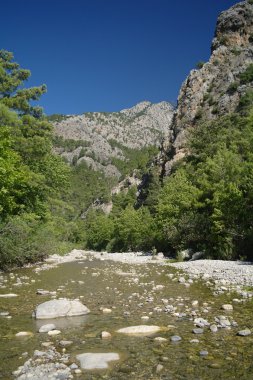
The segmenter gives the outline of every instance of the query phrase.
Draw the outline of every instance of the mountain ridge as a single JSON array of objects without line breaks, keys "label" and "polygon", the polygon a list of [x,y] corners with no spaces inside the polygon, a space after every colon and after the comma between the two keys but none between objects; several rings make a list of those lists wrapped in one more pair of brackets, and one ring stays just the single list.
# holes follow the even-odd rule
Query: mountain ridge
[{"label": "mountain ridge", "polygon": [[[108,176],[115,176],[119,178],[121,173],[112,163],[113,158],[124,161],[126,159],[123,148],[135,149],[139,149],[150,146],[159,146],[161,139],[169,129],[174,112],[174,108],[170,103],[165,101],[153,104],[147,101],[143,101],[128,109],[124,109],[118,112],[90,112],[79,115],[75,115],[61,116],[59,121],[53,121],[55,137],[55,152],[66,159],[70,163],[79,164],[84,161],[94,170],[101,170]],[[66,150],[64,146],[68,140],[72,140],[72,148]]]}]

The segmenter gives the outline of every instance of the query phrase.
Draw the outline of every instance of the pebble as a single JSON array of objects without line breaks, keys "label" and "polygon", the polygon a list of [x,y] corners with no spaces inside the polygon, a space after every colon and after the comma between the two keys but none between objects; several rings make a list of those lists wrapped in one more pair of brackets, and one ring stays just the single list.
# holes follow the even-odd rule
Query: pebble
[{"label": "pebble", "polygon": [[156,373],[159,373],[163,370],[164,366],[160,364],[158,364],[156,368]]},{"label": "pebble", "polygon": [[212,324],[211,326],[210,324],[210,331],[214,333],[218,331],[218,328],[216,324]]},{"label": "pebble", "polygon": [[57,327],[53,324],[47,324],[42,326],[41,326],[39,330],[40,333],[44,333],[48,332],[52,330],[55,330],[56,328]]},{"label": "pebble", "polygon": [[162,337],[157,337],[153,340],[159,342],[165,342],[168,340],[166,338]]},{"label": "pebble", "polygon": [[191,331],[195,334],[203,334],[204,330],[205,329],[200,328],[196,328]]},{"label": "pebble", "polygon": [[251,330],[247,329],[245,329],[240,331],[236,334],[239,336],[243,336],[244,337],[250,335],[251,335]]},{"label": "pebble", "polygon": [[72,363],[69,367],[71,370],[75,370],[78,369],[78,365],[76,363]]},{"label": "pebble", "polygon": [[63,340],[62,339],[59,343],[60,346],[65,347],[70,345],[73,344],[73,341]]},{"label": "pebble", "polygon": [[33,333],[32,332],[22,331],[14,335],[17,337],[24,337],[31,336],[29,337],[33,336]]},{"label": "pebble", "polygon": [[176,335],[173,336],[169,339],[173,342],[177,342],[182,340],[182,338],[180,336]]},{"label": "pebble", "polygon": [[102,331],[101,336],[102,339],[108,339],[112,337],[110,333],[106,331]]},{"label": "pebble", "polygon": [[200,356],[207,356],[208,355],[208,351],[204,350],[202,350],[199,352]]},{"label": "pebble", "polygon": [[108,308],[102,308],[103,315],[104,314],[108,314],[112,312],[112,310]]},{"label": "pebble", "polygon": [[53,345],[53,342],[42,342],[41,344],[42,346],[47,348],[48,347]]},{"label": "pebble", "polygon": [[229,304],[225,304],[223,305],[222,305],[221,309],[225,310],[226,311],[232,311],[233,309],[233,305]]},{"label": "pebble", "polygon": [[50,330],[49,332],[48,330],[48,335],[51,336],[53,336],[61,334],[61,331],[59,330]]},{"label": "pebble", "polygon": [[0,316],[1,316],[5,317],[9,315],[9,312],[0,312]]}]

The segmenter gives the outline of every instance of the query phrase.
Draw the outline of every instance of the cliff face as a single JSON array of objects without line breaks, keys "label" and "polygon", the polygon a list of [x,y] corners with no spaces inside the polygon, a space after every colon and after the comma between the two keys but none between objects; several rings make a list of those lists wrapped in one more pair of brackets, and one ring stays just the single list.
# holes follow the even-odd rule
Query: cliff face
[{"label": "cliff face", "polygon": [[162,137],[166,132],[171,123],[174,112],[173,106],[167,102],[162,102],[155,104],[146,101],[140,103],[129,109],[125,109],[119,112],[108,113],[100,112],[91,112],[80,115],[70,115],[61,117],[61,120],[54,122],[54,126],[55,134],[58,139],[54,150],[70,162],[74,162],[78,164],[84,161],[94,170],[102,171],[108,176],[113,176],[120,177],[121,174],[115,166],[111,164],[111,159],[114,158],[124,160],[124,147],[135,149],[139,149],[149,146],[159,146]]},{"label": "cliff face", "polygon": [[182,86],[178,98],[178,106],[172,124],[170,133],[168,138],[164,140],[160,154],[157,160],[158,165],[162,168],[162,174],[169,174],[171,167],[175,161],[181,158],[187,153],[185,147],[189,128],[193,127],[201,120],[211,120],[228,113],[235,111],[238,105],[241,96],[245,94],[248,89],[252,87],[252,83],[240,84],[240,74],[243,73],[248,66],[253,63],[253,2],[244,1],[235,5],[228,10],[221,13],[218,19],[214,38],[212,42],[211,56],[208,62],[203,65],[199,70],[192,70]]}]

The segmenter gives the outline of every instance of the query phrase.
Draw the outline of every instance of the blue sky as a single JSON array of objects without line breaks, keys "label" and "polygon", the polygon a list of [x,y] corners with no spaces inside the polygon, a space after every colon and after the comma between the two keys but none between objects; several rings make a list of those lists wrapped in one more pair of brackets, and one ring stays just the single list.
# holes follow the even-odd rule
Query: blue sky
[{"label": "blue sky", "polygon": [[0,28],[1,48],[14,52],[15,59],[22,67],[30,69],[32,73],[29,86],[45,83],[48,88],[47,94],[42,97],[40,103],[48,114],[56,113],[75,114],[90,111],[115,111],[132,106],[143,99],[158,102],[164,100],[175,102],[182,82],[198,61],[208,59],[210,55],[210,47],[218,14],[238,2],[226,0],[92,0],[13,0],[1,4],[1,19]]}]

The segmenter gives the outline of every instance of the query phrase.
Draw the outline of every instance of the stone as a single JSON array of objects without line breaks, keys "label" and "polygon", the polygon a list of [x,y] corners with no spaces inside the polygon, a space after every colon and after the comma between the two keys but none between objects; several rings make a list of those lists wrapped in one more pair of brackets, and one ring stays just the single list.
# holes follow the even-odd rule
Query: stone
[{"label": "stone", "polygon": [[152,325],[140,325],[138,326],[132,326],[124,328],[117,330],[118,333],[120,333],[132,335],[150,335],[155,333],[161,330],[162,329],[158,326]]},{"label": "stone", "polygon": [[183,339],[179,336],[175,335],[173,336],[169,339],[173,342],[177,342],[182,340]]},{"label": "stone", "polygon": [[111,334],[110,333],[106,331],[102,331],[101,336],[102,339],[107,339],[111,338]]},{"label": "stone", "polygon": [[209,325],[211,326],[209,327],[211,332],[215,333],[216,332],[218,331],[218,328],[216,324],[211,324],[213,325]]},{"label": "stone", "polygon": [[75,300],[61,299],[56,300],[51,300],[43,303],[37,306],[35,311],[35,315],[36,319],[52,319],[60,317],[67,317],[85,315],[91,311],[79,301]]},{"label": "stone", "polygon": [[197,327],[201,327],[201,328],[205,326],[209,326],[210,325],[208,321],[202,318],[196,318],[194,319],[194,323]]},{"label": "stone", "polygon": [[33,333],[28,331],[22,331],[14,335],[17,337],[29,337],[33,336]]},{"label": "stone", "polygon": [[142,316],[141,319],[145,321],[149,320],[149,317],[147,316]]},{"label": "stone", "polygon": [[113,311],[111,309],[107,308],[103,308],[102,310],[103,314],[109,314]]},{"label": "stone", "polygon": [[156,337],[155,336],[154,341],[161,342],[165,342],[168,340],[166,338],[160,337]]},{"label": "stone", "polygon": [[204,330],[205,329],[200,328],[196,328],[191,331],[195,334],[203,334]]},{"label": "stone", "polygon": [[204,350],[202,350],[199,352],[200,356],[207,356],[208,355],[208,351]]},{"label": "stone", "polygon": [[63,340],[62,339],[59,343],[60,346],[65,347],[70,345],[73,344],[73,341]]},{"label": "stone", "polygon": [[233,309],[233,305],[229,304],[225,304],[223,305],[222,305],[221,309],[225,310],[226,311],[232,311]]},{"label": "stone", "polygon": [[159,373],[163,370],[164,366],[160,364],[158,364],[156,368],[156,373]]},{"label": "stone", "polygon": [[53,336],[61,334],[61,331],[59,330],[50,330],[49,332],[48,330],[48,335],[51,336]]},{"label": "stone", "polygon": [[7,317],[9,314],[9,312],[0,312],[0,316],[5,317]]},{"label": "stone", "polygon": [[41,295],[50,295],[50,291],[41,289],[37,289],[36,294]]},{"label": "stone", "polygon": [[76,356],[77,359],[80,363],[82,369],[87,370],[104,369],[108,369],[109,367],[109,363],[113,361],[117,361],[121,358],[120,357],[118,353],[84,353]]},{"label": "stone", "polygon": [[53,342],[42,342],[41,344],[42,346],[47,348],[53,345]]},{"label": "stone", "polygon": [[41,326],[39,330],[40,333],[46,333],[57,328],[56,327],[54,324],[46,324],[42,326]]},{"label": "stone", "polygon": [[240,331],[236,334],[239,336],[243,336],[244,337],[250,335],[251,335],[251,330],[247,329],[245,329]]},{"label": "stone", "polygon": [[197,339],[194,339],[190,340],[190,343],[199,343],[199,340]]},{"label": "stone", "polygon": [[17,294],[11,293],[7,294],[0,294],[0,298],[10,298],[17,297]]},{"label": "stone", "polygon": [[73,363],[68,367],[72,370],[78,369],[78,367],[76,363]]}]

